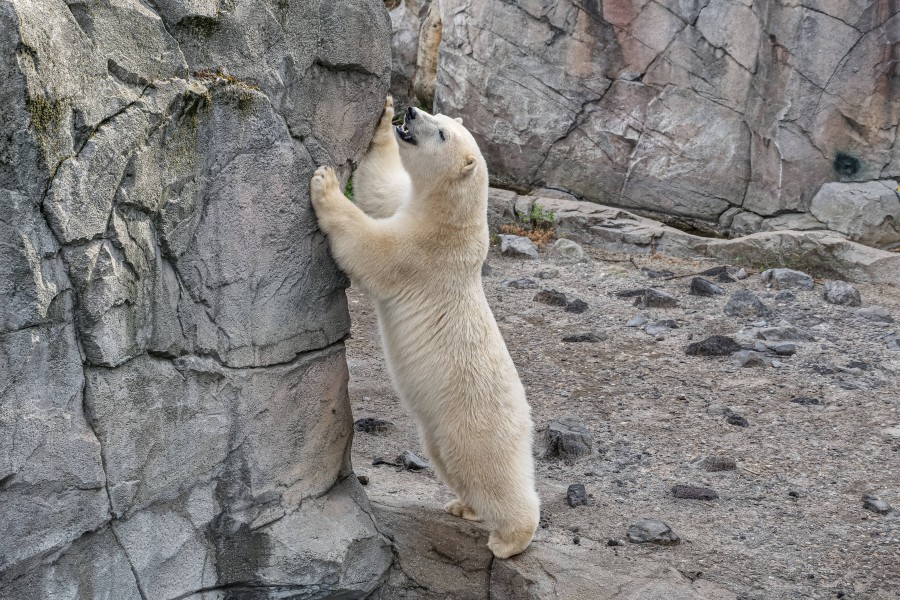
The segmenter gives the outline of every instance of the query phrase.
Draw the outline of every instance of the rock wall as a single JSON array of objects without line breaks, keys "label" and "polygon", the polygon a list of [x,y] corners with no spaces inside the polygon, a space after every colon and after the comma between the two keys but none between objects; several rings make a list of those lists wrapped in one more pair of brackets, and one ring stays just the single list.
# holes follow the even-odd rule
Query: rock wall
[{"label": "rock wall", "polygon": [[352,423],[346,392],[347,371],[342,342],[349,325],[343,278],[331,261],[308,201],[308,180],[316,164],[348,165],[362,155],[380,113],[390,74],[389,19],[379,1],[273,1],[101,0],[86,2],[0,0],[0,515],[0,597],[22,600],[53,598],[149,599],[362,596],[381,582],[392,560],[390,541],[379,532],[348,462]]},{"label": "rock wall", "polygon": [[[884,245],[900,244],[900,199],[895,192],[884,199],[865,182],[881,181],[894,192],[900,172],[900,146],[896,143],[900,118],[900,4],[895,0],[602,0],[577,1],[441,0],[442,34],[436,80],[435,110],[463,117],[485,151],[496,183],[517,188],[551,187],[565,190],[582,199],[665,215],[669,222],[717,232],[747,233],[760,230],[831,228],[859,241]],[[884,205],[873,232],[860,233],[809,207],[824,183],[837,198],[845,221],[867,220],[866,204]],[[395,31],[395,74],[398,40],[407,39]],[[866,196],[866,202],[843,199]]]}]

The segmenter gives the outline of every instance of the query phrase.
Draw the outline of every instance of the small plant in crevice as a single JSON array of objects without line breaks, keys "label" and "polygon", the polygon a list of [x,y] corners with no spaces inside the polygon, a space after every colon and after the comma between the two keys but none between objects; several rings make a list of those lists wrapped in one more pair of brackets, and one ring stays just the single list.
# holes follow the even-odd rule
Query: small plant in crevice
[{"label": "small plant in crevice", "polygon": [[498,228],[500,233],[527,237],[540,246],[544,246],[554,241],[557,237],[556,230],[555,213],[546,210],[538,204],[534,204],[526,215],[517,215],[519,221],[502,225]]},{"label": "small plant in crevice", "polygon": [[346,186],[345,184],[344,192],[345,196],[352,201],[355,202],[353,183],[353,179],[352,174],[348,179]]}]

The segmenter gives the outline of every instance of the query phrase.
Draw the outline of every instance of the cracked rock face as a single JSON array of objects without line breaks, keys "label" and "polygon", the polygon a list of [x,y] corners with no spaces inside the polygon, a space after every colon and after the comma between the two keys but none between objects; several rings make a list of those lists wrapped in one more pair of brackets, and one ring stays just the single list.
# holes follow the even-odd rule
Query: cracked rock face
[{"label": "cracked rock face", "polygon": [[362,155],[381,110],[390,75],[389,22],[381,2],[237,2],[214,4],[178,0],[73,4],[0,0],[0,327],[0,596],[14,598],[184,598],[200,590],[292,594],[310,598],[365,595],[381,581],[391,562],[390,542],[377,530],[347,457],[353,426],[346,394],[346,365],[341,340],[349,331],[343,279],[331,260],[308,201],[308,181],[316,164],[348,165]]},{"label": "cracked rock face", "polygon": [[[529,2],[446,0],[442,4],[442,34],[436,80],[435,110],[462,118],[483,149],[496,183],[517,187],[564,189],[583,199],[663,215],[667,221],[712,232],[746,234],[762,230],[833,229],[869,245],[884,246],[899,243],[896,182],[900,174],[900,154],[896,146],[900,108],[895,69],[898,17],[886,2],[796,2],[784,0],[629,0]],[[880,211],[868,221],[854,218],[871,205]],[[868,182],[887,182],[875,191]],[[820,187],[828,192],[815,204]]]}]

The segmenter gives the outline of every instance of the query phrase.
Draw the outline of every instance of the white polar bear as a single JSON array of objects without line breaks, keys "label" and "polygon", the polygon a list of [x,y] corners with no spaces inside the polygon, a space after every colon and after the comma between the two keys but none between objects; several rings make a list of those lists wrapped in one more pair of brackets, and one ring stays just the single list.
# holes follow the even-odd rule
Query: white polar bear
[{"label": "white polar bear", "polygon": [[357,207],[344,196],[332,168],[320,167],[311,180],[311,201],[338,265],[371,296],[376,306],[381,336],[391,377],[402,400],[414,415],[425,450],[438,476],[459,496],[444,507],[450,513],[471,520],[484,520],[491,528],[488,545],[495,556],[502,559],[523,551],[530,544],[539,521],[539,500],[534,483],[532,449],[532,421],[524,390],[482,289],[481,268],[490,243],[486,215],[488,179],[486,164],[473,137],[457,120],[408,108],[403,126],[392,128],[393,104],[388,97],[383,117],[370,147],[354,176]]}]

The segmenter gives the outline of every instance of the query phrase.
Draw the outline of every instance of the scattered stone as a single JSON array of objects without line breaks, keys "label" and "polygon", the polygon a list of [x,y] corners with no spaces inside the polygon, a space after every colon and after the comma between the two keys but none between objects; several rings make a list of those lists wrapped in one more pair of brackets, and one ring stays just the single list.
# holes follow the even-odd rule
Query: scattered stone
[{"label": "scattered stone", "polygon": [[646,276],[651,279],[662,279],[674,276],[675,274],[674,272],[667,270],[655,270],[644,267],[640,269],[644,274]]},{"label": "scattered stone", "polygon": [[543,290],[539,292],[533,297],[533,301],[543,303],[552,306],[556,306],[565,307],[568,303],[565,294],[554,289],[549,290]]},{"label": "scattered stone", "polygon": [[757,332],[757,338],[762,340],[779,342],[784,341],[811,341],[815,339],[811,334],[793,326],[781,326],[763,329]]},{"label": "scattered stone", "polygon": [[748,274],[745,268],[741,267],[735,274],[735,278],[739,280],[743,280],[747,278]]},{"label": "scattered stone", "polygon": [[640,297],[635,300],[635,306],[642,308],[671,308],[677,306],[677,299],[673,296],[665,292],[651,288],[647,288]]},{"label": "scattered stone", "polygon": [[576,299],[571,301],[566,305],[565,312],[580,314],[584,312],[588,309],[588,304],[580,299]]},{"label": "scattered stone", "polygon": [[562,339],[563,342],[572,343],[595,343],[603,341],[608,338],[604,335],[593,332],[583,332],[565,336]]},{"label": "scattered stone", "polygon": [[491,276],[492,272],[492,268],[487,262],[483,262],[481,268],[481,273],[482,277]]},{"label": "scattered stone", "polygon": [[792,292],[788,290],[783,290],[778,292],[775,296],[775,301],[781,303],[791,302],[796,299],[796,295]]},{"label": "scattered stone", "polygon": [[672,329],[679,328],[675,320],[667,319],[665,320],[661,320],[649,325],[645,328],[645,332],[652,336],[657,336],[665,333]]},{"label": "scattered stone", "polygon": [[577,243],[568,239],[560,238],[552,245],[551,252],[557,259],[563,262],[577,262],[582,260],[584,256],[583,248]]},{"label": "scattered stone", "polygon": [[607,541],[607,546],[610,547],[624,546],[625,545],[624,541],[618,539],[610,538]]},{"label": "scattered stone", "polygon": [[537,245],[529,239],[525,237],[513,235],[502,234],[499,236],[501,243],[501,253],[512,256],[528,257],[534,259],[539,258],[539,253]]},{"label": "scattered stone", "polygon": [[733,458],[721,456],[709,456],[700,461],[700,466],[706,471],[711,472],[732,471],[737,469],[736,461]]},{"label": "scattered stone", "polygon": [[729,424],[740,427],[749,427],[749,421],[744,417],[738,413],[729,410],[726,416],[726,422]]},{"label": "scattered stone", "polygon": [[394,429],[394,424],[391,422],[386,420],[375,418],[360,418],[353,423],[356,431],[372,434],[384,434],[389,432]]},{"label": "scattered stone", "polygon": [[543,280],[555,278],[559,275],[559,270],[554,268],[552,269],[547,269],[536,272],[534,276],[540,279],[545,279]]},{"label": "scattered stone", "polygon": [[549,423],[545,432],[546,447],[541,458],[560,458],[567,461],[571,461],[591,454],[593,443],[592,435],[586,426],[577,418],[570,416],[565,416]]},{"label": "scattered stone", "polygon": [[402,465],[407,470],[412,470],[416,471],[424,469],[429,466],[427,461],[408,450],[407,450],[397,457],[396,462]]},{"label": "scattered stone", "polygon": [[700,277],[694,277],[691,282],[690,287],[690,292],[692,295],[709,297],[724,294],[725,290],[707,280]]},{"label": "scattered stone", "polygon": [[866,494],[862,498],[863,504],[863,508],[882,515],[888,514],[892,512],[892,506],[886,501],[881,500],[874,496]]},{"label": "scattered stone", "polygon": [[777,268],[764,271],[760,274],[761,279],[768,285],[776,289],[795,288],[808,290],[812,290],[814,286],[813,278],[809,275],[800,271],[783,268]]},{"label": "scattered stone", "polygon": [[752,350],[741,350],[731,355],[731,360],[734,365],[740,367],[746,367],[769,366],[769,361],[763,353]]},{"label": "scattered stone", "polygon": [[633,317],[626,323],[625,327],[639,327],[647,323],[648,321],[644,316],[639,314]]},{"label": "scattered stone", "polygon": [[854,312],[857,316],[871,321],[885,323],[893,323],[894,319],[885,307],[875,305],[870,307],[860,308]]},{"label": "scattered stone", "polygon": [[791,342],[779,342],[781,343],[769,344],[766,345],[779,356],[790,356],[796,354],[796,344]]},{"label": "scattered stone", "polygon": [[638,289],[616,292],[616,297],[623,298],[639,297],[644,295],[648,288],[638,288]]},{"label": "scattered stone", "polygon": [[795,397],[790,400],[790,402],[805,406],[818,406],[823,404],[820,399],[811,397]]},{"label": "scattered stone", "polygon": [[568,486],[566,499],[568,504],[572,509],[578,506],[587,506],[588,502],[588,498],[584,484],[576,483]]},{"label": "scattered stone", "polygon": [[685,353],[690,356],[728,356],[742,349],[741,345],[736,342],[733,338],[727,336],[717,335],[713,335],[701,341],[692,343],[687,346]]},{"label": "scattered stone", "polygon": [[678,484],[672,487],[672,494],[677,498],[683,499],[702,500],[714,500],[719,498],[718,493],[712,489],[704,487]]},{"label": "scattered stone", "polygon": [[885,336],[887,348],[891,350],[900,350],[900,334],[896,334]]},{"label": "scattered stone", "polygon": [[853,306],[861,306],[861,299],[859,291],[847,282],[839,280],[830,280],[825,282],[824,295],[824,299],[831,304]]},{"label": "scattered stone", "polygon": [[757,296],[749,290],[739,290],[733,294],[726,304],[724,311],[726,315],[738,317],[756,317],[768,315],[769,310]]},{"label": "scattered stone", "polygon": [[365,475],[358,475],[357,478],[360,484],[364,486],[368,485],[369,481],[369,477]]},{"label": "scattered stone", "polygon": [[700,275],[715,276],[718,281],[724,283],[731,283],[736,282],[738,278],[731,274],[726,266],[722,266],[718,267],[714,267],[701,272]]},{"label": "scattered stone", "polygon": [[680,538],[666,522],[657,519],[641,518],[628,528],[627,534],[628,540],[633,543],[655,543],[663,545],[675,545],[681,542]]},{"label": "scattered stone", "polygon": [[499,285],[502,287],[506,287],[516,289],[536,289],[540,286],[534,280],[527,278],[520,278],[518,279],[511,279],[505,280]]}]

